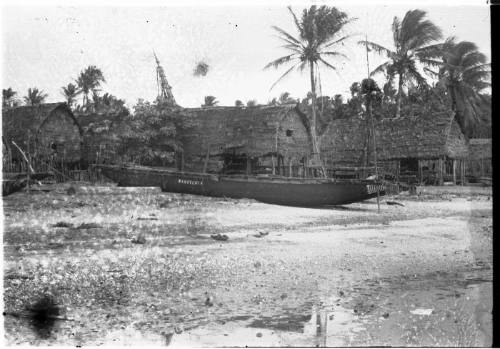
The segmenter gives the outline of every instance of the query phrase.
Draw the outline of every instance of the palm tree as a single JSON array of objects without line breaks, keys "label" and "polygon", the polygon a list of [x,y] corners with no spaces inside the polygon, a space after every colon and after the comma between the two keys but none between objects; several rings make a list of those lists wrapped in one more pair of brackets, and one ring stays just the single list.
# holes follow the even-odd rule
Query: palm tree
[{"label": "palm tree", "polygon": [[312,114],[309,127],[312,146],[312,152],[314,160],[319,160],[319,148],[316,124],[316,83],[317,85],[316,73],[320,64],[331,69],[336,70],[335,66],[325,58],[346,57],[340,52],[335,50],[335,46],[341,45],[351,35],[343,35],[343,30],[346,25],[355,19],[349,18],[347,14],[334,7],[323,6],[319,7],[313,5],[308,9],[304,9],[300,20],[289,6],[288,9],[292,16],[299,36],[293,36],[277,26],[272,27],[278,34],[280,39],[284,42],[283,48],[288,50],[289,54],[281,57],[267,64],[264,69],[272,67],[277,68],[285,64],[294,63],[273,85],[271,89],[282,79],[295,69],[302,71],[307,67],[309,68],[312,99]]},{"label": "palm tree", "polygon": [[437,45],[429,45],[433,42],[442,38],[442,30],[429,20],[425,19],[426,12],[418,9],[408,11],[401,22],[398,17],[394,17],[392,27],[394,50],[389,49],[376,43],[364,40],[358,43],[365,45],[380,54],[385,54],[388,60],[371,72],[370,77],[381,72],[385,73],[391,85],[397,75],[398,77],[398,86],[396,100],[396,118],[400,117],[401,111],[401,96],[404,83],[408,81],[416,81],[417,84],[426,84],[426,80],[420,73],[417,67],[417,63],[422,63],[426,65],[433,65],[437,53],[435,49]]},{"label": "palm tree", "polygon": [[95,66],[92,65],[87,67],[87,68],[80,72],[80,74],[76,80],[77,85],[84,94],[83,99],[83,104],[88,106],[89,102],[88,96],[91,91],[95,91],[105,79],[101,70]]},{"label": "palm tree", "polygon": [[239,107],[243,107],[244,105],[244,103],[240,100],[236,100],[235,102],[235,106]]},{"label": "palm tree", "polygon": [[478,47],[474,43],[466,41],[462,41],[457,43],[455,38],[451,37],[446,40],[440,48],[441,56],[441,62],[435,62],[439,67],[439,72],[436,73],[429,69],[425,70],[438,77],[440,85],[446,88],[451,110],[455,112],[455,117],[465,135],[470,135],[475,124],[479,122],[481,117],[484,113],[484,97],[481,92],[492,85],[489,81],[491,72],[489,64],[485,55],[478,51]]},{"label": "palm tree", "polygon": [[216,106],[219,102],[216,99],[216,97],[208,95],[210,96],[204,96],[204,105],[203,103],[202,107],[212,107]]},{"label": "palm tree", "polygon": [[69,85],[61,87],[61,92],[62,94],[65,98],[69,107],[71,107],[76,97],[82,91],[79,91],[76,85],[72,83],[67,84]]},{"label": "palm tree", "polygon": [[48,95],[43,90],[39,90],[39,89],[35,87],[33,88],[29,88],[26,96],[24,96],[24,100],[27,105],[33,105],[31,106],[42,104]]},{"label": "palm tree", "polygon": [[13,89],[9,87],[8,89],[3,89],[3,101],[2,103],[3,107],[12,107],[14,103],[14,98],[17,93],[16,91],[12,90]]},{"label": "palm tree", "polygon": [[258,105],[257,100],[253,99],[252,100],[248,100],[246,105],[248,106],[246,107],[254,107]]}]

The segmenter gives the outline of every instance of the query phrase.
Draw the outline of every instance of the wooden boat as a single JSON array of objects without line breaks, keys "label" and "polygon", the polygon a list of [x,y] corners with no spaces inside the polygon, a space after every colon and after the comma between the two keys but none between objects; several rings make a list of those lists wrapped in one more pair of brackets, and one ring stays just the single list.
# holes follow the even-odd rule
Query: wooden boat
[{"label": "wooden boat", "polygon": [[[28,175],[25,173],[3,173],[2,184],[2,196],[6,196],[21,190],[27,185],[28,181]],[[51,175],[51,173],[34,173],[30,175],[30,179],[35,180],[41,180]]]},{"label": "wooden boat", "polygon": [[380,195],[385,195],[385,188],[381,183],[371,180],[308,179],[273,176],[217,175],[213,174],[182,172],[174,169],[156,168],[140,166],[124,166],[103,165],[99,166],[104,175],[114,181],[120,186],[159,186],[163,191],[217,197],[242,198],[254,199],[262,202],[283,205],[311,207],[319,206],[348,204],[376,197],[378,190]]}]

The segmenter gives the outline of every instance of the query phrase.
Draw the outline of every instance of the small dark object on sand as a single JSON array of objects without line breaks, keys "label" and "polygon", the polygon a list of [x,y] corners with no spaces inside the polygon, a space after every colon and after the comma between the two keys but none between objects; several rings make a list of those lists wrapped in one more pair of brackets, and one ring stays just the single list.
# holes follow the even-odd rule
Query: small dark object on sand
[{"label": "small dark object on sand", "polygon": [[52,227],[61,228],[69,228],[73,227],[73,224],[67,222],[61,221],[60,222],[56,222],[58,223],[52,225]]},{"label": "small dark object on sand", "polygon": [[144,244],[146,243],[146,239],[144,235],[144,234],[140,233],[137,237],[132,239],[131,242],[135,244]]},{"label": "small dark object on sand", "polygon": [[259,238],[269,235],[268,234],[270,233],[268,232],[259,232],[259,233],[252,236]]},{"label": "small dark object on sand", "polygon": [[389,316],[389,312],[388,314],[387,312],[383,314],[383,317],[387,319]]},{"label": "small dark object on sand", "polygon": [[214,305],[212,297],[207,293],[209,292],[205,292],[206,300],[205,299],[205,304],[206,306],[210,306],[210,307]]},{"label": "small dark object on sand", "polygon": [[226,241],[230,238],[227,235],[223,234],[213,234],[212,233],[211,238],[218,241]]},{"label": "small dark object on sand", "polygon": [[394,201],[386,201],[387,205],[393,205],[402,206],[404,207],[405,205],[401,203]]},{"label": "small dark object on sand", "polygon": [[50,337],[52,330],[55,326],[55,322],[59,317],[60,313],[60,309],[57,305],[55,299],[49,295],[45,295],[30,307],[27,307],[27,309],[31,314],[30,316],[32,324],[35,330],[39,337],[45,339]]},{"label": "small dark object on sand", "polygon": [[76,227],[76,229],[90,229],[101,228],[101,226],[95,223],[83,223]]},{"label": "small dark object on sand", "polygon": [[263,336],[264,335],[260,332],[259,331],[256,335],[256,337],[260,337],[259,338]]},{"label": "small dark object on sand", "polygon": [[66,191],[67,195],[75,195],[76,193],[76,188],[72,186],[70,186]]},{"label": "small dark object on sand", "polygon": [[172,332],[173,333],[169,333],[163,334],[165,338],[165,344],[166,346],[170,345],[171,341],[172,338],[174,333]]}]

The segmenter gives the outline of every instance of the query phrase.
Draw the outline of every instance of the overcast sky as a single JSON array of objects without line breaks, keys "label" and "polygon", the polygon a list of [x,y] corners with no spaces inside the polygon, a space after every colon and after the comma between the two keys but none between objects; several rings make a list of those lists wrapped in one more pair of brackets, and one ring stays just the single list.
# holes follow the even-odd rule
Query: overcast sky
[{"label": "overcast sky", "polygon": [[[274,6],[205,6],[200,2],[198,6],[140,7],[27,6],[2,8],[2,88],[11,87],[23,97],[29,87],[38,87],[49,94],[48,102],[62,101],[61,87],[73,81],[85,66],[95,65],[102,69],[107,81],[101,89],[125,100],[130,107],[140,98],[153,101],[157,93],[153,49],[158,55],[178,104],[187,107],[201,106],[205,95],[215,95],[222,105],[233,105],[236,98],[245,101],[256,98],[259,103],[265,103],[286,90],[294,97],[304,97],[309,89],[308,74],[293,73],[270,91],[271,85],[287,68],[263,71],[263,67],[270,61],[285,54],[271,26],[276,25],[292,33],[296,32],[285,2]],[[328,2],[359,19],[347,28],[348,32],[361,34],[341,48],[350,59],[331,60],[338,68],[338,74],[330,70],[321,70],[322,95],[348,94],[351,83],[366,78],[366,52],[356,42],[368,34],[368,39],[392,48],[390,27],[394,16],[403,17],[406,11],[418,7],[409,2],[401,5],[349,5],[344,2]],[[442,28],[445,36],[455,35],[460,39],[475,42],[483,53],[490,57],[490,23],[489,8],[481,0],[477,5],[417,6],[428,12],[429,19]],[[203,77],[192,76],[195,65],[201,59],[210,65],[209,73]],[[384,59],[371,52],[369,58],[372,69]],[[295,2],[292,7],[297,13],[313,2]]]}]

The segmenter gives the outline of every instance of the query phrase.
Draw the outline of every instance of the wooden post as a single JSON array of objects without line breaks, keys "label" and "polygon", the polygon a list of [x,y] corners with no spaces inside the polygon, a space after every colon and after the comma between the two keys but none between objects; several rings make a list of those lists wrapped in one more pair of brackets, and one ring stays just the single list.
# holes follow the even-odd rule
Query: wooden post
[{"label": "wooden post", "polygon": [[439,176],[439,184],[440,186],[444,184],[443,171],[443,158],[440,157],[439,160],[438,164]]},{"label": "wooden post", "polygon": [[418,166],[418,172],[419,182],[421,186],[423,182],[422,167],[421,160],[419,159],[417,160]]},{"label": "wooden post", "polygon": [[208,164],[210,153],[210,146],[208,146],[207,149],[207,151],[204,163],[203,172],[204,173],[208,172],[207,171]]},{"label": "wooden post", "polygon": [[452,160],[453,164],[453,182],[455,186],[457,184],[456,171],[456,160],[454,159]]},{"label": "wooden post", "polygon": [[466,181],[465,174],[466,170],[466,166],[465,161],[462,160],[461,162],[462,172],[462,176],[461,185],[464,186]]},{"label": "wooden post", "polygon": [[247,155],[246,162],[246,174],[249,175],[251,174],[251,158],[248,156]]},{"label": "wooden post", "polygon": [[181,171],[184,171],[184,153],[182,150],[181,155]]},{"label": "wooden post", "polygon": [[272,166],[272,174],[275,175],[275,164],[274,155],[271,156]]}]

